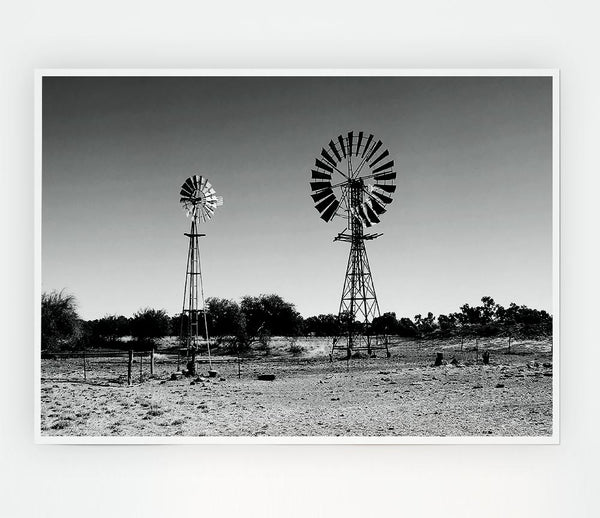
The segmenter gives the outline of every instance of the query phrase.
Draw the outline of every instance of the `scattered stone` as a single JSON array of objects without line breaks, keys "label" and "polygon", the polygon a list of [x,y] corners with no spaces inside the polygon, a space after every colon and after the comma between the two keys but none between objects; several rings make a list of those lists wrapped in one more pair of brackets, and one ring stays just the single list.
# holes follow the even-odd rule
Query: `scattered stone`
[{"label": "scattered stone", "polygon": [[209,378],[212,378],[217,377],[218,373],[216,370],[209,370],[208,373]]},{"label": "scattered stone", "polygon": [[338,401],[341,399],[338,397],[333,397],[335,398],[331,398],[331,401]]},{"label": "scattered stone", "polygon": [[500,383],[499,383],[494,387],[497,388],[504,388],[505,386],[504,384]]},{"label": "scattered stone", "polygon": [[218,378],[221,380],[219,381],[226,381],[226,378],[222,377]]},{"label": "scattered stone", "polygon": [[178,380],[182,378],[184,374],[181,372],[174,372],[176,373],[172,373],[170,379],[171,380],[173,381]]},{"label": "scattered stone", "polygon": [[552,363],[544,363],[542,364],[544,368],[552,368]]},{"label": "scattered stone", "polygon": [[552,377],[552,375],[553,375],[551,371],[549,372],[544,372],[543,375],[545,376]]},{"label": "scattered stone", "polygon": [[390,374],[390,372],[388,371],[379,371],[378,374],[385,375]]},{"label": "scattered stone", "polygon": [[192,380],[190,383],[190,385],[196,385],[196,381]]},{"label": "scattered stone", "polygon": [[483,386],[481,385],[476,385],[471,388],[473,389],[483,389]]},{"label": "scattered stone", "polygon": [[273,374],[261,374],[257,376],[257,379],[263,381],[272,381],[275,379],[275,375]]}]

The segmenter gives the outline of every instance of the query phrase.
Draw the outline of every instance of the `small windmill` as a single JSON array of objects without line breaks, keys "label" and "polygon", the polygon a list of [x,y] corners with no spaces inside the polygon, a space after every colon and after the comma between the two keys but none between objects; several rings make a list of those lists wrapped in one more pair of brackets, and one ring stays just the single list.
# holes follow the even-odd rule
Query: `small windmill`
[{"label": "small windmill", "polygon": [[[200,347],[201,343],[205,338],[210,367],[212,371],[212,364],[207,323],[201,266],[199,243],[199,238],[207,235],[198,232],[198,225],[200,221],[205,222],[212,217],[217,206],[223,205],[223,198],[216,195],[215,190],[205,177],[194,175],[187,179],[182,186],[180,192],[180,201],[187,215],[191,220],[190,232],[183,234],[189,238],[189,244],[187,261],[180,335],[185,342],[188,361],[188,371],[191,375],[195,375],[195,366],[196,354]],[[202,322],[204,329],[203,337],[201,331]]]},{"label": "small windmill", "polygon": [[311,196],[322,219],[328,222],[337,216],[347,220],[346,228],[336,236],[333,241],[350,242],[350,250],[338,315],[345,326],[345,336],[335,338],[332,347],[331,358],[337,348],[345,351],[347,356],[364,349],[370,356],[375,349],[384,349],[389,357],[387,341],[371,334],[370,325],[380,312],[364,242],[380,237],[381,233],[365,233],[363,229],[380,222],[380,218],[392,200],[392,196],[396,189],[394,163],[383,143],[371,134],[350,131],[347,135],[340,135],[321,150],[320,156],[315,159],[315,165],[311,172]]}]

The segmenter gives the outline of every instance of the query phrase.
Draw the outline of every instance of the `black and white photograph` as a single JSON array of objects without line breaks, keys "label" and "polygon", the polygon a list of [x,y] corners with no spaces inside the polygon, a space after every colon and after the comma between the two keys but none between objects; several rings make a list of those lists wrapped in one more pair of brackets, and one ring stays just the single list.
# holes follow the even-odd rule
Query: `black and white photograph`
[{"label": "black and white photograph", "polygon": [[558,443],[558,72],[554,70],[308,71],[88,71],[47,69],[36,75],[36,180],[40,194],[37,236],[40,268],[35,406],[37,442],[162,442],[523,443]]}]

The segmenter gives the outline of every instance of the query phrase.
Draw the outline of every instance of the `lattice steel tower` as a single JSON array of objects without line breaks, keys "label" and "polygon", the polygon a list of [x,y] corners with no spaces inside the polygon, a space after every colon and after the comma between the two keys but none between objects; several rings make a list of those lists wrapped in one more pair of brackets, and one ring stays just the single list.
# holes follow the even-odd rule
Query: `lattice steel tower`
[{"label": "lattice steel tower", "polygon": [[198,232],[198,221],[206,222],[214,214],[215,208],[223,203],[222,198],[216,195],[215,191],[207,180],[201,176],[195,175],[186,180],[180,190],[180,202],[191,220],[190,232],[184,234],[189,240],[180,333],[180,338],[186,343],[186,356],[188,360],[188,370],[191,375],[195,375],[196,365],[196,354],[200,349],[203,341],[205,343],[211,370],[212,366],[203,284],[200,255],[199,238],[206,235]]},{"label": "lattice steel tower", "polygon": [[[363,132],[355,133],[351,131],[346,136],[340,135],[323,149],[311,172],[311,195],[322,220],[331,221],[336,215],[347,220],[347,227],[333,239],[350,243],[350,250],[339,309],[339,316],[344,325],[345,334],[334,339],[331,352],[332,358],[336,349],[344,350],[348,358],[355,352],[365,350],[370,355],[377,349],[384,349],[389,357],[386,337],[374,335],[371,331],[371,324],[380,312],[364,241],[375,239],[383,234],[365,233],[364,228],[380,222],[379,218],[386,210],[386,205],[392,202],[391,196],[395,191],[394,161],[389,159],[389,152],[371,133],[367,138]],[[361,175],[364,168],[366,173]]]}]

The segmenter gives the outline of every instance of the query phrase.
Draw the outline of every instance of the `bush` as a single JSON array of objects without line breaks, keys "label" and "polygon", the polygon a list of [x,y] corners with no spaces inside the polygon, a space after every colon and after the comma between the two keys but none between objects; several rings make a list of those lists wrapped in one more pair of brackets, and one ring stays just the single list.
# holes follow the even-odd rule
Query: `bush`
[{"label": "bush", "polygon": [[135,313],[131,321],[131,332],[139,347],[149,346],[154,347],[157,339],[168,335],[170,331],[170,327],[171,321],[164,310],[157,310],[149,308],[144,308]]},{"label": "bush", "polygon": [[42,294],[41,307],[41,347],[44,352],[49,351],[58,351],[64,349],[70,349],[77,346],[81,328],[81,322],[77,313],[77,305],[75,297],[61,290]]}]

